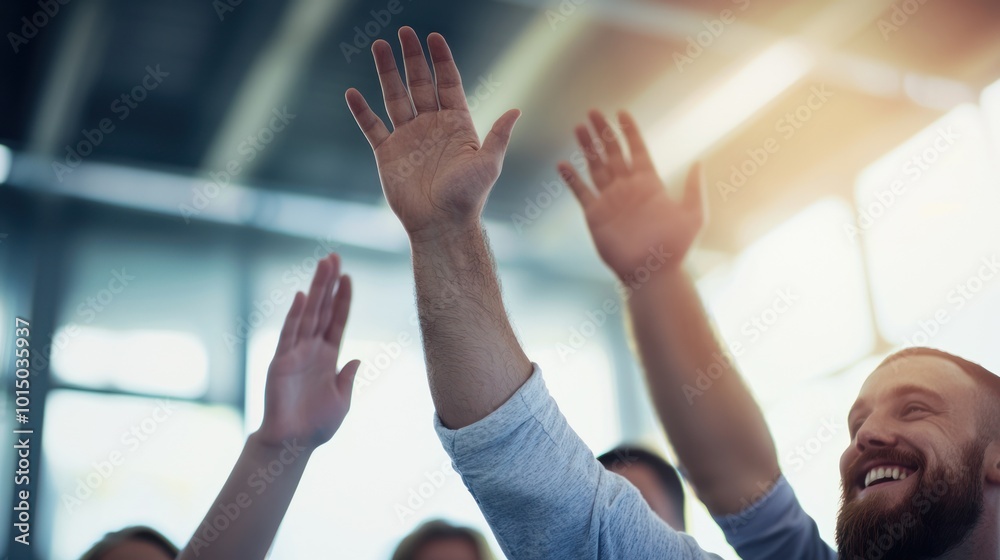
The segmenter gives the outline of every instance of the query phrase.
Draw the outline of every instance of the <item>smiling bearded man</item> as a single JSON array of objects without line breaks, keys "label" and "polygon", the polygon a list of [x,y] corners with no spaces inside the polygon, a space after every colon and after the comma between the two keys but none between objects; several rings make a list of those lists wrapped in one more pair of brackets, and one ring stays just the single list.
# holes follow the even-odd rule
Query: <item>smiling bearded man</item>
[{"label": "smiling bearded man", "polygon": [[987,462],[987,452],[998,431],[1000,399],[999,379],[979,365],[946,353],[924,348],[913,348],[891,355],[868,378],[848,419],[853,442],[841,459],[843,498],[836,531],[839,557],[846,560],[912,560],[954,557],[971,557],[973,550],[964,550],[982,539],[967,537],[980,530],[984,536],[996,528],[995,515],[985,516],[984,479],[996,476],[996,466]]}]

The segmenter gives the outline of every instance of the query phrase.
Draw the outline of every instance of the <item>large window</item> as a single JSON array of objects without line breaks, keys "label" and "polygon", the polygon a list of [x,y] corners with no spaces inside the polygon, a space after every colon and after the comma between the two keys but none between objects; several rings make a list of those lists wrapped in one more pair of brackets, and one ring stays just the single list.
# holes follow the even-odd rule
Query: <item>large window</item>
[{"label": "large window", "polygon": [[[240,355],[226,350],[223,334],[237,313],[240,289],[236,247],[218,238],[218,229],[192,227],[178,231],[166,220],[157,220],[127,212],[87,207],[86,218],[61,224],[66,241],[59,292],[46,298],[56,326],[44,359],[51,385],[45,409],[43,449],[44,464],[38,528],[45,527],[38,544],[53,558],[76,558],[105,533],[133,524],[148,524],[179,543],[187,541],[223,483],[242,446]],[[46,543],[45,534],[60,536]]]},{"label": "large window", "polygon": [[106,532],[136,524],[150,525],[179,543],[187,541],[223,484],[242,447],[242,431],[237,413],[230,407],[201,405],[174,400],[99,394],[57,389],[50,394],[45,424],[46,498],[41,510],[51,517],[52,532],[60,537],[54,540],[51,558],[74,559]]},{"label": "large window", "polygon": [[1000,191],[996,187],[998,172],[995,143],[991,141],[985,116],[976,106],[967,105],[957,108],[869,167],[858,180],[857,193],[859,231],[867,251],[876,316],[879,326],[889,341],[899,345],[936,346],[939,332],[971,308],[976,300],[1000,288],[1000,275],[991,275],[988,263],[1000,256],[1000,221],[996,220],[996,212],[1000,205]]},{"label": "large window", "polygon": [[701,286],[722,336],[759,399],[765,404],[787,397],[789,390],[822,375],[832,373],[853,363],[871,351],[874,341],[867,300],[866,282],[859,249],[842,234],[842,225],[851,219],[850,206],[836,199],[827,199],[816,203],[773,230],[744,251],[732,264],[702,279]]}]

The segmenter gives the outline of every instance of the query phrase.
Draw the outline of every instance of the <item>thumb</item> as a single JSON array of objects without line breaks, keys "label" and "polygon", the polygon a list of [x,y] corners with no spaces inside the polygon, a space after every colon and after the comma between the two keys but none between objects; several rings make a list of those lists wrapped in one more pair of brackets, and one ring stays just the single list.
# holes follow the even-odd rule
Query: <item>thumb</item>
[{"label": "thumb", "polygon": [[512,130],[521,113],[519,109],[511,109],[499,117],[486,137],[481,147],[481,151],[502,161],[511,137]]},{"label": "thumb", "polygon": [[345,365],[337,376],[335,383],[339,392],[346,395],[350,398],[353,388],[355,378],[361,364],[360,360],[352,360]]}]

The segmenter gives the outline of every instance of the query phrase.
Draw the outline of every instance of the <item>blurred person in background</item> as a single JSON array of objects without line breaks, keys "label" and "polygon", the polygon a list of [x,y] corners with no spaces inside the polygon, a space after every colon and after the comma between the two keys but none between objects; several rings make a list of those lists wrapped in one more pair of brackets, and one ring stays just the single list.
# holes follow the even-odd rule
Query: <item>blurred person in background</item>
[{"label": "blurred person in background", "polygon": [[151,528],[143,526],[132,526],[108,534],[94,545],[79,560],[172,560],[176,558],[178,553],[178,548],[163,535]]},{"label": "blurred person in background", "polygon": [[443,520],[432,520],[424,523],[402,540],[393,554],[390,560],[495,560],[484,537],[478,532],[472,529],[453,525]]},{"label": "blurred person in background", "polygon": [[654,512],[665,522],[677,531],[682,532],[686,530],[683,487],[676,469],[660,456],[641,447],[622,445],[597,457],[598,461],[608,470],[623,477],[639,490],[643,498]]}]

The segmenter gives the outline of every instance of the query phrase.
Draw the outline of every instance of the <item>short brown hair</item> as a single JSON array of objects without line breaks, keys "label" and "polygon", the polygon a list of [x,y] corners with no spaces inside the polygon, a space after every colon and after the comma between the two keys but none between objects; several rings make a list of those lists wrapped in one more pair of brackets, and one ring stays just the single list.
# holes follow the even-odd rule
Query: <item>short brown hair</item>
[{"label": "short brown hair", "polygon": [[683,488],[679,475],[673,466],[657,454],[638,446],[630,445],[621,445],[597,457],[598,461],[608,470],[624,470],[634,464],[644,464],[654,472],[662,486],[668,500],[675,510],[683,530],[686,526],[685,511],[684,506],[685,500]]},{"label": "short brown hair", "polygon": [[477,530],[453,525],[443,520],[431,520],[424,523],[403,539],[397,547],[390,560],[413,560],[422,547],[432,542],[456,539],[465,541],[471,544],[477,552],[479,560],[494,560],[494,556],[484,538]]},{"label": "short brown hair", "polygon": [[154,529],[146,526],[132,526],[106,534],[101,540],[96,543],[82,556],[80,560],[99,560],[104,555],[118,545],[130,541],[137,541],[150,543],[156,545],[172,557],[176,557],[179,553],[179,549],[166,537]]}]

